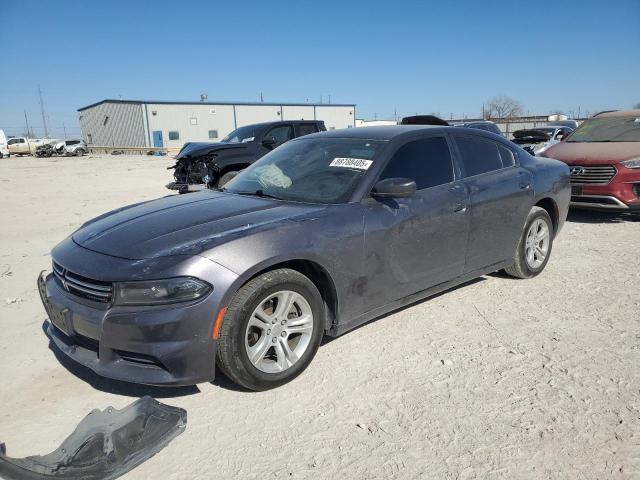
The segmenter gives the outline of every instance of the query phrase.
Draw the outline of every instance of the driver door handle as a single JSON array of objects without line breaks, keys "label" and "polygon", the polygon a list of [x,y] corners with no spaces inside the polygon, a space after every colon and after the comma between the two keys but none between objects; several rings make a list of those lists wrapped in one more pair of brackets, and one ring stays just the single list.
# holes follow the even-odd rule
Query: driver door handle
[{"label": "driver door handle", "polygon": [[529,183],[522,182],[521,184],[520,182],[519,188],[523,190],[528,190],[531,186],[531,184]]}]

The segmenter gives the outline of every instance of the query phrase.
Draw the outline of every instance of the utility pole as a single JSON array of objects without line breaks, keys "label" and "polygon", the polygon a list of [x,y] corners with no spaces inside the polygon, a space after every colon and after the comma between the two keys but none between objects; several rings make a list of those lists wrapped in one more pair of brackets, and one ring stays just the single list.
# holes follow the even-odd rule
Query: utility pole
[{"label": "utility pole", "polygon": [[38,85],[38,90],[41,109],[44,131],[44,138],[48,138],[48,132],[46,120],[45,115],[44,106],[42,97],[42,93],[40,87],[40,85]]},{"label": "utility pole", "polygon": [[329,93],[328,98],[328,103],[331,104],[331,96]]},{"label": "utility pole", "polygon": [[24,113],[26,126],[26,133],[28,137],[31,137],[32,135],[30,133],[29,125],[27,116],[26,109],[24,109]]},{"label": "utility pole", "polygon": [[62,125],[64,134],[64,139],[68,138],[67,137],[65,124],[63,121]]},{"label": "utility pole", "polygon": [[263,92],[260,92],[260,102],[263,103],[264,103]]}]

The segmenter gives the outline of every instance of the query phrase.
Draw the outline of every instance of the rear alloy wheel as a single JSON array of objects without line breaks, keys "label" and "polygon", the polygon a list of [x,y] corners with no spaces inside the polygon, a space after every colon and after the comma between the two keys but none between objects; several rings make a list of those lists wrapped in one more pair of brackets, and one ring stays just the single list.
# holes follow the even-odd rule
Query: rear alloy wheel
[{"label": "rear alloy wheel", "polygon": [[538,207],[533,207],[529,214],[520,240],[516,251],[513,265],[505,269],[506,273],[517,278],[530,278],[539,274],[545,267],[549,259],[551,252],[553,243],[554,233],[552,220],[545,209]]},{"label": "rear alloy wheel", "polygon": [[218,363],[225,375],[235,382],[251,390],[265,390],[279,386],[292,380],[308,366],[315,354],[324,333],[323,302],[319,291],[309,279],[297,271],[286,269],[278,269],[261,275],[250,281],[236,293],[223,319],[218,342]]}]

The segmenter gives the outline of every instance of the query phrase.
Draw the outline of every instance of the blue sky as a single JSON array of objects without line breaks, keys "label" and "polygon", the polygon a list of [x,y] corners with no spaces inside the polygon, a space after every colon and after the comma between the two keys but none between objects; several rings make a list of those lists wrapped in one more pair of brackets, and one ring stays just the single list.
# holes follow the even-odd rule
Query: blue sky
[{"label": "blue sky", "polygon": [[4,53],[0,76],[0,126],[8,135],[24,131],[24,108],[38,136],[43,132],[36,88],[41,84],[48,121],[55,136],[62,136],[63,121],[70,135],[79,133],[76,108],[107,98],[174,100],[196,100],[205,91],[211,100],[258,101],[262,91],[265,101],[324,101],[356,103],[358,118],[392,118],[396,109],[399,115],[437,112],[444,116],[479,116],[483,102],[501,93],[517,98],[529,113],[546,113],[554,110],[592,112],[603,109],[626,108],[640,102],[640,0],[526,2],[477,0],[403,2],[293,1],[288,2],[142,1],[58,1],[0,0],[0,40]]}]

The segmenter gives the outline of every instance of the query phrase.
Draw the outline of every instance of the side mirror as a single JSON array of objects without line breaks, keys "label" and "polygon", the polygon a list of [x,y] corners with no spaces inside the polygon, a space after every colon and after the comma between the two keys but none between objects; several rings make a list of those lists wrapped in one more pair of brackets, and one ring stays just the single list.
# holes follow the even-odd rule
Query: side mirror
[{"label": "side mirror", "polygon": [[562,142],[566,140],[570,136],[571,132],[564,132],[566,133],[562,133],[558,136],[558,140]]},{"label": "side mirror", "polygon": [[262,141],[262,145],[265,147],[270,149],[274,147],[277,143],[276,139],[272,136],[266,136]]},{"label": "side mirror", "polygon": [[407,178],[389,178],[377,182],[373,188],[371,194],[376,197],[389,198],[400,198],[413,196],[416,192],[416,182]]}]

